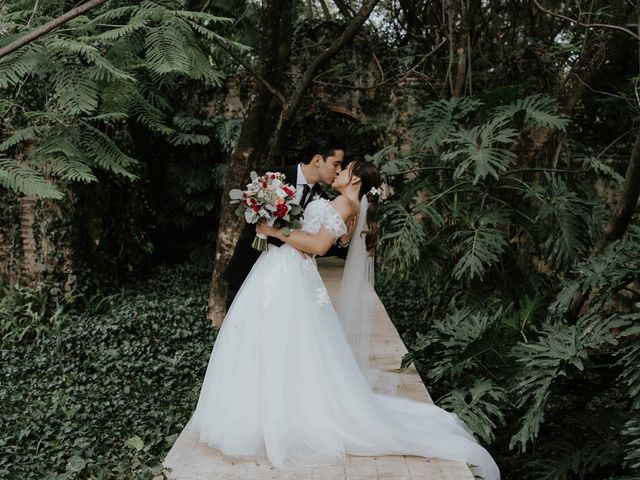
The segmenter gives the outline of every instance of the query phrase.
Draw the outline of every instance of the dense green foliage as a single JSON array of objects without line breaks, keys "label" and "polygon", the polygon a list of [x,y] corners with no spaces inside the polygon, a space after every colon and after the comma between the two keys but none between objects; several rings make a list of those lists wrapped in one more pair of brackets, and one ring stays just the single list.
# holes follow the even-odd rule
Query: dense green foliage
[{"label": "dense green foliage", "polygon": [[145,283],[124,285],[121,291],[105,295],[67,297],[42,285],[35,290],[16,287],[7,288],[0,304],[0,360],[2,364],[0,388],[0,478],[27,478],[148,478],[162,470],[161,461],[188,419],[195,403],[215,334],[206,318],[207,281],[209,272],[186,266],[159,269]]},{"label": "dense green foliage", "polygon": [[[588,251],[601,235],[610,209],[594,189],[591,175],[597,173],[615,189],[622,177],[598,159],[584,154],[563,158],[555,168],[525,168],[514,164],[515,118],[524,123],[566,129],[567,121],[548,98],[533,96],[505,105],[488,105],[471,98],[432,101],[414,117],[414,153],[385,162],[388,149],[373,157],[396,192],[383,206],[383,270],[396,281],[381,284],[391,313],[406,286],[397,284],[398,273],[403,275],[419,300],[397,320],[411,349],[402,364],[416,363],[438,404],[457,411],[478,436],[493,446],[507,477],[536,479],[599,478],[639,474],[637,458],[637,419],[640,412],[640,366],[637,362],[640,345],[640,292],[629,288],[640,267],[640,228],[633,226],[626,237],[609,245],[599,256],[589,256]],[[573,297],[589,288],[594,290],[587,309],[574,325],[566,316]],[[407,322],[407,311],[415,318]]]},{"label": "dense green foliage", "polygon": [[[210,49],[202,47],[202,39],[221,38],[211,29],[232,20],[205,13],[184,10],[182,1],[155,2],[146,0],[136,5],[111,0],[89,16],[80,16],[69,22],[64,30],[30,44],[0,60],[0,111],[5,139],[0,145],[0,181],[5,187],[44,197],[61,198],[62,192],[45,176],[52,176],[63,181],[97,181],[94,170],[101,169],[133,179],[137,178],[131,167],[138,162],[126,152],[131,148],[127,133],[133,121],[146,126],[150,131],[170,137],[174,143],[199,140],[169,123],[165,113],[171,109],[167,94],[185,77],[212,85],[220,85],[221,73],[210,62]],[[6,45],[31,29],[24,22],[32,16],[32,2],[22,1],[3,8],[0,45]],[[66,10],[57,2],[42,2],[36,20],[42,22]]]}]

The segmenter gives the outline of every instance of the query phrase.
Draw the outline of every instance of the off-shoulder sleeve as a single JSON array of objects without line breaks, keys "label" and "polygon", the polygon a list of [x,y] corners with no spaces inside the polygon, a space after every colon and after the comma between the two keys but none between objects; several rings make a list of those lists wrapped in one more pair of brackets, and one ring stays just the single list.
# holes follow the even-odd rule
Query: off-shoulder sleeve
[{"label": "off-shoulder sleeve", "polygon": [[322,226],[330,232],[334,238],[338,238],[347,232],[346,226],[339,213],[333,207],[327,199],[320,199],[310,203],[305,211],[305,218],[303,230],[307,231],[311,233],[317,234]]}]

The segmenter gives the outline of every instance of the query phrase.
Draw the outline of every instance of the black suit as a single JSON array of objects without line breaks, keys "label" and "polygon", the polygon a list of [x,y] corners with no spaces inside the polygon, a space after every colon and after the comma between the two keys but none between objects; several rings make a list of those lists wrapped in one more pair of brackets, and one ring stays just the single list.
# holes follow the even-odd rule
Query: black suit
[{"label": "black suit", "polygon": [[[228,310],[234,298],[250,271],[262,252],[253,248],[251,244],[255,236],[255,224],[245,224],[228,265],[223,274],[223,278],[228,282],[228,288],[226,301]],[[281,167],[267,167],[256,172],[261,175],[268,171],[277,171],[286,175],[285,182],[295,187],[297,183],[297,165]],[[326,198],[328,198],[317,182],[312,189],[309,196],[309,201],[316,195]],[[345,250],[334,246],[327,252],[326,256],[339,254],[340,250]],[[268,237],[268,242],[277,246],[281,246],[283,242],[273,237]]]}]

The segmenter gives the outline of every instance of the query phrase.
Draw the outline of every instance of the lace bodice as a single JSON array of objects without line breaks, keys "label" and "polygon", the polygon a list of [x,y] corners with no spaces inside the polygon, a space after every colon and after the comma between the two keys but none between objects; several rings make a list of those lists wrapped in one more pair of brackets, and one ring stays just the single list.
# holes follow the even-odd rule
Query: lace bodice
[{"label": "lace bodice", "polygon": [[334,209],[328,199],[320,198],[309,202],[304,211],[304,216],[302,224],[302,230],[316,235],[320,230],[322,225],[336,238],[340,237],[347,232],[346,226],[339,213]]}]

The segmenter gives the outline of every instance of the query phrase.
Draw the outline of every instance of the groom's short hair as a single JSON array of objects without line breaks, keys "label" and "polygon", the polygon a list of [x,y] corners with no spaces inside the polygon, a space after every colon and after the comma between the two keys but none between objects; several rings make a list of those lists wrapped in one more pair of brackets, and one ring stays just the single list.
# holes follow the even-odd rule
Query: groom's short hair
[{"label": "groom's short hair", "polygon": [[318,154],[322,156],[323,160],[325,160],[330,156],[334,154],[336,150],[342,150],[346,153],[345,144],[335,136],[328,134],[320,135],[312,139],[303,152],[302,163],[307,164],[311,161],[314,156]]}]

